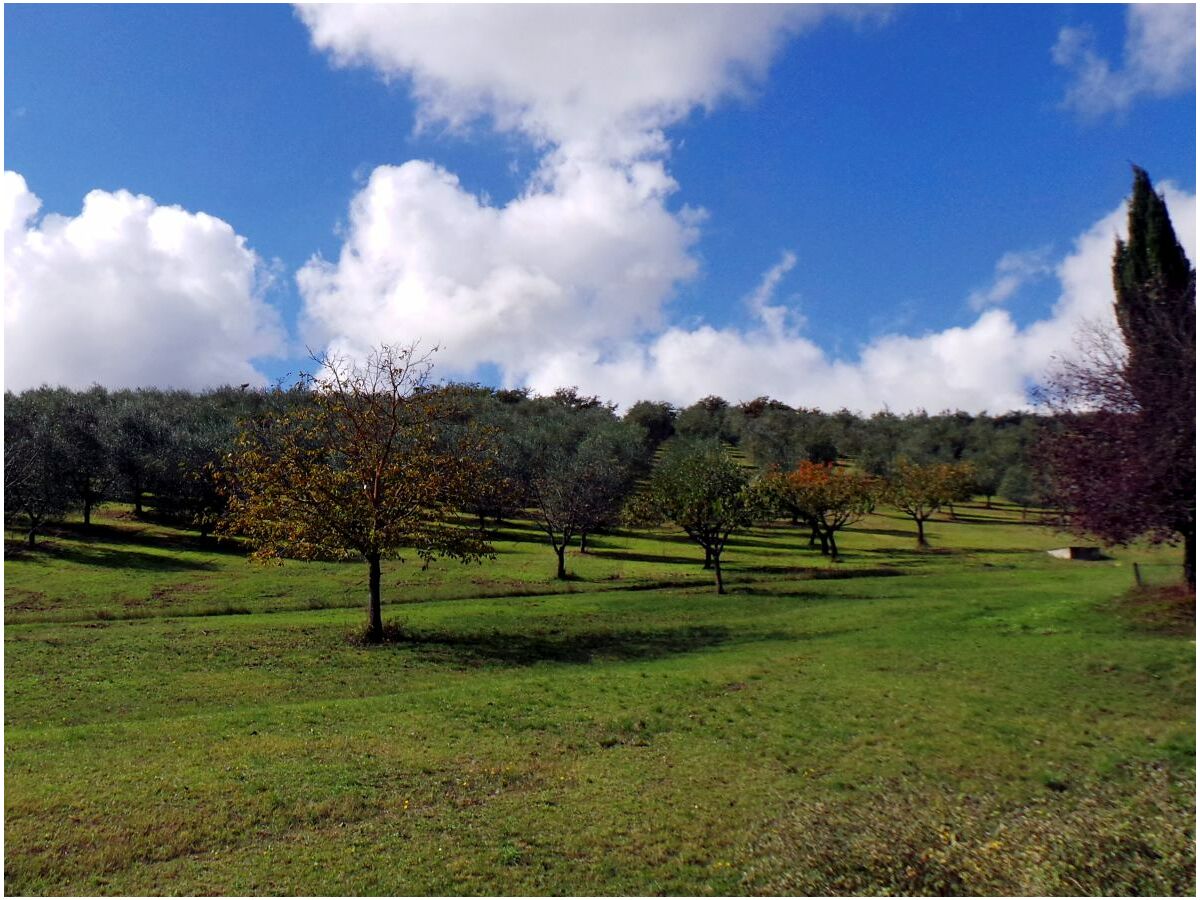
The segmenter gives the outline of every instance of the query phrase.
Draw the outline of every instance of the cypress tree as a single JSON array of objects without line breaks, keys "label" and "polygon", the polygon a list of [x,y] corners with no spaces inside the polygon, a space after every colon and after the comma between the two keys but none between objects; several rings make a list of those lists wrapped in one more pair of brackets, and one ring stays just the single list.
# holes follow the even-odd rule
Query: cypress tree
[{"label": "cypress tree", "polygon": [[1164,376],[1187,375],[1181,370],[1195,341],[1195,272],[1176,237],[1164,198],[1154,191],[1146,170],[1134,166],[1133,193],[1129,204],[1127,241],[1117,240],[1113,261],[1116,318],[1128,350],[1128,378],[1138,403],[1148,412],[1164,402],[1175,403],[1175,396],[1160,396]]},{"label": "cypress tree", "polygon": [[1129,206],[1127,241],[1117,241],[1113,262],[1116,316],[1127,348],[1124,377],[1137,408],[1138,431],[1145,441],[1141,461],[1146,471],[1144,502],[1153,510],[1150,518],[1159,529],[1178,532],[1184,540],[1186,580],[1195,584],[1195,272],[1177,239],[1163,197],[1154,191],[1147,173],[1135,165],[1133,191]]}]

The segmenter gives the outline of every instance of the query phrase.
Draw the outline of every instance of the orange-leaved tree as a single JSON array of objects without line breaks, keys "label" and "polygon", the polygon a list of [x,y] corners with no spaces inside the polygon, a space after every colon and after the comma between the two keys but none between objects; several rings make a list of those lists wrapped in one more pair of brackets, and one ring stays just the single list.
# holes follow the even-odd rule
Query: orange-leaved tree
[{"label": "orange-leaved tree", "polygon": [[473,562],[492,552],[480,531],[457,520],[472,481],[490,476],[480,445],[486,437],[473,430],[453,426],[453,394],[430,385],[431,355],[421,355],[412,347],[381,346],[361,362],[330,355],[316,357],[318,373],[302,377],[310,392],[287,410],[246,422],[217,477],[229,503],[218,532],[247,538],[255,559],[363,559],[369,564],[369,641],[383,638],[381,606],[381,559],[408,549],[427,561],[438,555]]},{"label": "orange-leaved tree", "polygon": [[812,525],[820,539],[822,552],[836,561],[840,558],[835,533],[873,512],[879,492],[878,480],[870,475],[832,464],[805,461],[784,477],[784,488],[793,504]]}]

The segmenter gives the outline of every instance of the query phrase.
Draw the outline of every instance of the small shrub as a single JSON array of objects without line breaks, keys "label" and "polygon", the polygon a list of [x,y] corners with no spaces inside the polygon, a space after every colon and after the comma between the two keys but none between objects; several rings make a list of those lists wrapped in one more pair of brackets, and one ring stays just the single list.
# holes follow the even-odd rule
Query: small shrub
[{"label": "small shrub", "polygon": [[1119,782],[1094,782],[1061,792],[1050,791],[1028,804],[1005,803],[992,795],[959,795],[945,787],[894,781],[864,787],[847,798],[828,801],[798,801],[748,849],[744,886],[749,892],[780,895],[1195,895],[1195,780],[1180,778],[1162,767],[1141,766]]}]

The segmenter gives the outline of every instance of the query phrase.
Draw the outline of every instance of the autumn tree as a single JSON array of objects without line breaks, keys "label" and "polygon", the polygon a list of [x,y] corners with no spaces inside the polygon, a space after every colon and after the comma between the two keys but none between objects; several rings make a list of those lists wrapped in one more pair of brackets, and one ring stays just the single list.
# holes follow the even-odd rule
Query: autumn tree
[{"label": "autumn tree", "polygon": [[221,534],[243,536],[251,543],[255,559],[364,559],[369,566],[369,640],[378,641],[383,637],[381,606],[381,560],[409,548],[425,561],[440,556],[472,562],[491,552],[479,532],[455,520],[471,480],[488,477],[468,431],[449,439],[437,423],[449,415],[447,392],[430,386],[431,358],[412,347],[382,346],[360,364],[331,354],[318,358],[319,372],[303,379],[309,396],[285,410],[264,415],[244,425],[220,478],[229,506],[218,527]]},{"label": "autumn tree", "polygon": [[1128,213],[1128,238],[1117,242],[1112,265],[1117,333],[1094,327],[1082,335],[1082,354],[1060,366],[1041,395],[1058,415],[1057,428],[1047,430],[1036,454],[1041,467],[1049,476],[1057,499],[1065,505],[1075,528],[1113,543],[1126,543],[1144,534],[1156,541],[1183,542],[1185,579],[1195,586],[1196,465],[1195,460],[1196,396],[1195,272],[1176,237],[1164,198],[1154,191],[1147,173],[1136,166]]},{"label": "autumn tree", "polygon": [[671,520],[705,551],[706,563],[713,567],[718,594],[725,593],[721,564],[721,558],[731,535],[749,526],[761,513],[761,500],[751,486],[745,472],[720,444],[710,441],[692,443],[679,442],[670,447],[655,469],[644,492],[638,499],[638,515],[644,521]]},{"label": "autumn tree", "polygon": [[829,464],[805,461],[792,471],[783,475],[780,487],[789,504],[800,511],[803,518],[811,524],[820,541],[822,553],[837,562],[839,555],[836,539],[837,532],[859,521],[873,511],[879,491],[878,480],[868,474]]},{"label": "autumn tree", "polygon": [[889,503],[914,520],[917,526],[917,546],[923,548],[930,546],[925,537],[924,524],[945,504],[953,499],[956,491],[960,489],[955,476],[955,467],[941,463],[923,464],[914,463],[906,458],[900,458],[895,464],[886,484],[884,495]]}]

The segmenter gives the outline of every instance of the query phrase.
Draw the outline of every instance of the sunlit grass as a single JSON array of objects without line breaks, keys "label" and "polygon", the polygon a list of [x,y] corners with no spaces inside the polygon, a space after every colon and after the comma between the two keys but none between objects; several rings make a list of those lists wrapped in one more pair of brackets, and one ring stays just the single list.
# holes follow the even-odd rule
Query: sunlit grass
[{"label": "sunlit grass", "polygon": [[[1118,804],[1139,765],[1185,781],[1194,773],[1194,644],[1117,614],[1112,601],[1132,585],[1130,561],[1173,561],[1172,549],[1134,548],[1100,564],[1052,560],[1043,551],[1074,541],[1009,507],[968,504],[927,527],[932,551],[917,551],[911,522],[885,510],[844,535],[842,563],[832,567],[810,548],[806,531],[779,523],[734,540],[726,556],[729,595],[718,598],[697,548],[673,533],[600,535],[589,554],[570,556],[571,582],[555,581],[553,552],[527,523],[499,529],[496,559],[477,566],[391,562],[384,566],[385,620],[395,627],[389,644],[368,648],[356,640],[365,623],[366,565],[322,563],[249,564],[235,549],[107,509],[91,534],[69,526],[32,552],[10,550],[5,564],[6,888],[11,893],[732,893],[772,889],[791,863],[769,838],[802,808],[826,801],[875,810],[889,784],[927,785],[941,796],[975,791],[1012,805],[1112,782]],[[1190,828],[1183,806],[1170,813]]]}]

